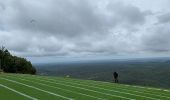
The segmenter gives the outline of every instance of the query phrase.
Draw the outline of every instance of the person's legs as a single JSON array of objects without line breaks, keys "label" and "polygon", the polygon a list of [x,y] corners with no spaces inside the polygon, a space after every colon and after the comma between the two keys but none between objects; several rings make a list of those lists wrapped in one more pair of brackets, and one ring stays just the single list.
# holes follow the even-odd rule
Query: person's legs
[{"label": "person's legs", "polygon": [[115,78],[115,83],[118,83],[118,78]]}]

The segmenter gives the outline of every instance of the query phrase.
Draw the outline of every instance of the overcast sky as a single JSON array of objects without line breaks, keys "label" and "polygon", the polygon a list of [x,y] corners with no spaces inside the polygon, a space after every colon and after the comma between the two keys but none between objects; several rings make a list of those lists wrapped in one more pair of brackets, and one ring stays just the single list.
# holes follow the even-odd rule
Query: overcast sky
[{"label": "overcast sky", "polygon": [[39,60],[45,58],[50,60],[50,57],[54,57],[58,59],[69,59],[78,57],[79,58],[105,58],[109,57],[112,58],[140,57],[151,56],[149,57],[162,56],[170,56],[170,0],[0,0],[0,45],[4,46],[11,51],[13,55],[30,58],[32,61],[36,62],[35,59],[38,58]]}]

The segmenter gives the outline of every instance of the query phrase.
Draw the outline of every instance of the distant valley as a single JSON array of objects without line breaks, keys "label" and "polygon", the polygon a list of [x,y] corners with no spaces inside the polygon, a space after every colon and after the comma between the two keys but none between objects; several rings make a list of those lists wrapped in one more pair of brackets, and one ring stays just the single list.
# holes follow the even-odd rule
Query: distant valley
[{"label": "distant valley", "polygon": [[66,63],[59,63],[41,64],[37,64],[35,65],[38,72],[38,74],[44,75],[68,77],[83,79],[89,79],[93,80],[104,81],[113,82],[113,78],[112,73],[115,71],[119,73],[119,82],[121,83],[132,84],[148,86],[161,87],[166,88],[170,88],[170,62],[169,58],[157,58],[153,59],[146,59],[126,60],[118,61],[113,60],[107,61],[90,61]]}]

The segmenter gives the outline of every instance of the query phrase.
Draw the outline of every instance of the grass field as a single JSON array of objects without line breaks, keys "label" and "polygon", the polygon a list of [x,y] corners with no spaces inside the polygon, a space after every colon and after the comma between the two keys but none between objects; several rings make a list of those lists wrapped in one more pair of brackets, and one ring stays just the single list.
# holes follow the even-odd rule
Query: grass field
[{"label": "grass field", "polygon": [[33,75],[13,74],[0,74],[0,100],[52,100],[102,100],[170,100],[170,90],[164,89],[151,88],[147,87],[135,86],[126,85],[103,82],[88,80],[82,80],[67,78],[55,77],[43,76]]}]

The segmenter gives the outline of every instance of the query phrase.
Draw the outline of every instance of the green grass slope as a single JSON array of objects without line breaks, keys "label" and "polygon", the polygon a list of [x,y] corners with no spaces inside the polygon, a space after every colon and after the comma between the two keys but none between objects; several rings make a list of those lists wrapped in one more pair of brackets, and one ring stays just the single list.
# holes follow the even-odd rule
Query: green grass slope
[{"label": "green grass slope", "polygon": [[164,89],[153,88],[147,87],[135,86],[120,84],[116,84],[112,83],[95,81],[89,80],[82,80],[67,78],[55,77],[43,76],[33,75],[13,74],[0,74],[0,100],[170,100],[170,90]]}]

